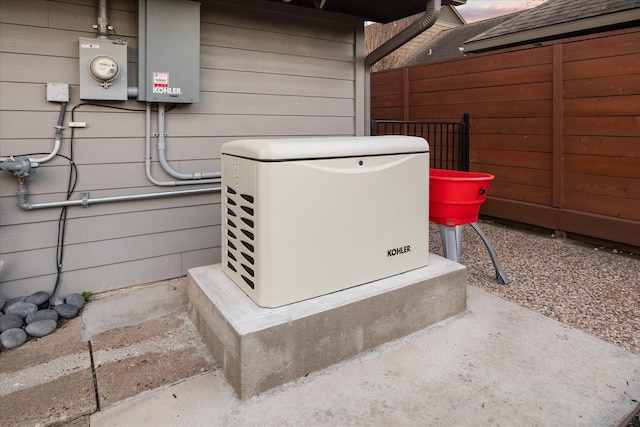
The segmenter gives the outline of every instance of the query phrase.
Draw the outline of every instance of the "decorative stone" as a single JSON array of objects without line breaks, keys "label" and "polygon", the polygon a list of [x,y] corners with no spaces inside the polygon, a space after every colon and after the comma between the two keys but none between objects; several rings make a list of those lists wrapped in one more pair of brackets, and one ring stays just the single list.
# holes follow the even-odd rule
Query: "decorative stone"
[{"label": "decorative stone", "polygon": [[9,329],[16,328],[20,328],[24,325],[24,321],[22,317],[16,314],[8,314],[0,316],[0,333],[1,333]]},{"label": "decorative stone", "polygon": [[26,298],[26,296],[21,296],[17,297],[11,298],[5,301],[5,309],[11,305],[17,302],[24,302],[24,301]]},{"label": "decorative stone", "polygon": [[45,319],[43,320],[39,320],[32,323],[28,324],[25,330],[28,335],[35,337],[43,337],[52,333],[56,329],[57,325],[56,321],[49,319]]},{"label": "decorative stone", "polygon": [[51,307],[55,307],[59,305],[64,304],[64,299],[60,297],[52,297],[49,302]]},{"label": "decorative stone", "polygon": [[5,310],[5,314],[16,314],[22,317],[23,319],[27,317],[27,315],[38,310],[37,305],[32,303],[26,302],[17,302],[8,306]]},{"label": "decorative stone", "polygon": [[76,306],[69,304],[64,303],[56,306],[54,308],[58,313],[60,317],[67,319],[71,319],[77,315],[79,310]]},{"label": "decorative stone", "polygon": [[44,291],[40,291],[28,296],[25,300],[25,302],[29,302],[35,304],[36,306],[40,306],[46,303],[48,303],[48,301],[50,297],[49,293],[48,293]]},{"label": "decorative stone", "polygon": [[69,294],[66,298],[66,303],[69,304],[76,306],[79,309],[83,308],[85,304],[85,300],[82,295],[77,293]]},{"label": "decorative stone", "polygon": [[0,344],[7,349],[11,349],[19,346],[25,343],[27,339],[27,335],[25,331],[19,328],[13,328],[5,331],[0,334]]},{"label": "decorative stone", "polygon": [[26,324],[30,324],[34,322],[47,319],[57,321],[59,317],[59,315],[57,311],[53,309],[43,309],[29,314],[26,318]]}]

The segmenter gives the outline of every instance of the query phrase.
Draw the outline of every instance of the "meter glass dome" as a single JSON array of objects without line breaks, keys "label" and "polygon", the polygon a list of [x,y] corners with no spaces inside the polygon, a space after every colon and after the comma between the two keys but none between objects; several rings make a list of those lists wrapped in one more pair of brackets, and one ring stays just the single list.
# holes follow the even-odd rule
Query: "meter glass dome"
[{"label": "meter glass dome", "polygon": [[89,64],[89,70],[91,74],[96,80],[101,81],[110,81],[116,78],[119,73],[119,65],[117,61],[112,57],[107,55],[98,55],[91,60]]}]

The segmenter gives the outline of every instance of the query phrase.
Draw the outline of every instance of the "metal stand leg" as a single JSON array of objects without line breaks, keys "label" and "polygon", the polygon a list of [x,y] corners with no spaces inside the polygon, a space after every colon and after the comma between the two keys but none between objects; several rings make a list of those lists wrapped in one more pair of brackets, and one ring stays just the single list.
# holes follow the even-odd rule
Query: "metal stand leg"
[{"label": "metal stand leg", "polygon": [[451,227],[440,224],[437,224],[443,247],[444,256],[448,259],[459,263],[461,258],[461,250],[462,226],[459,225]]},{"label": "metal stand leg", "polygon": [[491,244],[480,228],[477,222],[469,223],[475,231],[476,231],[483,241],[487,249],[492,260],[494,266],[496,270],[496,277],[499,283],[505,285],[509,284],[510,280],[507,275],[502,269],[498,260],[495,252]]}]

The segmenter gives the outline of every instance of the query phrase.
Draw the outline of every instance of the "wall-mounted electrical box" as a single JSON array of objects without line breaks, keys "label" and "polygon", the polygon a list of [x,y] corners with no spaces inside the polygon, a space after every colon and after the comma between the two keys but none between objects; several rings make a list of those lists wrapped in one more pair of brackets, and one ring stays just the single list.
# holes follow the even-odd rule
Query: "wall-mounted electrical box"
[{"label": "wall-mounted electrical box", "polygon": [[69,94],[70,92],[68,83],[46,83],[46,100],[53,102],[62,102],[69,103]]},{"label": "wall-mounted electrical box", "polygon": [[138,59],[139,71],[138,101],[172,103],[199,103],[200,84],[200,3],[186,0],[139,0],[139,55]]},{"label": "wall-mounted electrical box", "polygon": [[127,100],[127,43],[105,39],[79,38],[80,99],[103,100]]}]

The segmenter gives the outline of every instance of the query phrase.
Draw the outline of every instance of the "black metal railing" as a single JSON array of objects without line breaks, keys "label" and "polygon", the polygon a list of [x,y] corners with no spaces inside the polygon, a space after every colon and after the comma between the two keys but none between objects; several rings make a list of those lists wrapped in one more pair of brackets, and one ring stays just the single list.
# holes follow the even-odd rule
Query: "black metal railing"
[{"label": "black metal railing", "polygon": [[431,167],[441,169],[469,171],[469,115],[465,113],[462,120],[458,122],[446,121],[438,122],[378,120],[371,120],[371,135],[399,135],[418,136],[423,138],[429,142]]}]

